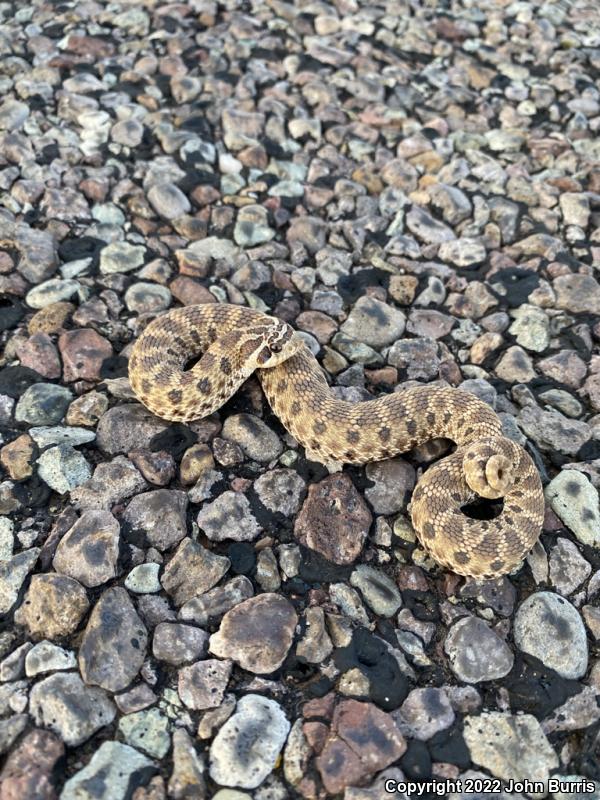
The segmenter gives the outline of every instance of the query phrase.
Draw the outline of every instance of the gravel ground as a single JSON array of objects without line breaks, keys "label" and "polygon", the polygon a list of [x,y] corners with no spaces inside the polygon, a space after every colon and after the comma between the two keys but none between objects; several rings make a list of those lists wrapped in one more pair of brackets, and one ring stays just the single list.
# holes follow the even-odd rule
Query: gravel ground
[{"label": "gravel ground", "polygon": [[[0,800],[86,800],[386,798],[385,780],[463,780],[447,790],[450,798],[505,797],[600,798],[600,280],[600,12],[595,1],[411,0],[112,2],[0,2],[0,614]],[[179,304],[240,303],[276,314],[300,329],[342,398],[358,400],[419,381],[461,386],[495,407],[509,436],[527,446],[543,477],[548,505],[542,538],[518,573],[483,585],[440,571],[418,546],[406,513],[411,491],[433,448],[330,476],[287,435],[252,380],[217,414],[192,425],[168,425],[135,402],[126,377],[132,341],[153,317]],[[581,788],[466,783],[468,779],[548,781],[589,782]]]}]

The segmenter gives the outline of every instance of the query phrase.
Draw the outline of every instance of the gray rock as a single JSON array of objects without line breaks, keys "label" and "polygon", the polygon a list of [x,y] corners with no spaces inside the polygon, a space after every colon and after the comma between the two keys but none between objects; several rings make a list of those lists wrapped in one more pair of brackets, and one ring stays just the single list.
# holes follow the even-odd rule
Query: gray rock
[{"label": "gray rock", "polygon": [[78,510],[94,509],[108,510],[116,503],[120,502],[134,494],[147,488],[146,482],[140,473],[128,459],[119,455],[110,462],[100,463],[96,468],[90,480],[71,492],[71,501]]},{"label": "gray rock", "polygon": [[391,617],[396,613],[402,604],[402,598],[396,585],[386,574],[366,564],[361,564],[355,568],[350,577],[351,585],[359,589],[369,607],[377,614],[384,617]]},{"label": "gray rock", "polygon": [[400,370],[406,371],[407,380],[431,380],[438,377],[439,366],[441,362],[439,346],[435,340],[425,337],[397,341],[390,349],[388,356],[389,363]]},{"label": "gray rock", "polygon": [[291,646],[297,621],[297,616],[292,605],[282,596],[272,593],[265,593],[242,602],[226,613],[217,632],[210,637],[209,651],[218,657],[232,659],[244,669],[257,674],[269,674],[281,666]]},{"label": "gray rock", "polygon": [[25,657],[25,672],[28,677],[33,677],[39,674],[50,672],[68,670],[78,667],[75,655],[72,651],[68,651],[49,641],[42,641],[33,646],[27,653]]},{"label": "gray rock", "polygon": [[468,197],[458,187],[440,183],[435,183],[427,189],[434,207],[441,209],[444,220],[452,226],[456,225],[471,216],[472,212],[472,204]]},{"label": "gray rock", "polygon": [[65,784],[59,800],[112,800],[128,800],[131,796],[131,787],[144,784],[156,770],[153,762],[130,746],[114,741],[104,741],[86,766],[74,774]]},{"label": "gray rock", "polygon": [[274,238],[276,232],[268,225],[268,213],[266,208],[258,205],[248,205],[241,208],[238,213],[233,235],[235,242],[242,247],[253,247],[262,243],[268,242]]},{"label": "gray rock", "polygon": [[93,441],[96,437],[95,432],[85,428],[66,426],[43,426],[39,427],[33,427],[29,429],[28,433],[38,446],[42,449],[52,445],[65,444],[75,447]]},{"label": "gray rock", "polygon": [[553,711],[542,723],[542,728],[547,735],[560,731],[572,731],[587,728],[596,723],[600,718],[600,693],[597,688],[590,686],[585,686],[580,692],[570,697]]},{"label": "gray rock", "polygon": [[139,245],[133,245],[127,242],[121,241],[116,241],[105,246],[100,253],[100,270],[103,274],[126,273],[141,267],[144,263],[146,255],[146,247]]},{"label": "gray rock", "polygon": [[568,455],[575,455],[584,444],[591,439],[592,432],[590,426],[582,421],[570,419],[553,409],[549,410],[543,410],[533,405],[527,405],[520,411],[517,419],[519,426],[528,437],[532,439],[539,448],[544,451],[556,451]]},{"label": "gray rock", "polygon": [[281,453],[283,446],[278,436],[258,417],[248,414],[236,414],[226,419],[221,432],[223,438],[238,445],[247,457],[259,462],[269,462],[275,459]]},{"label": "gray rock", "polygon": [[478,716],[467,716],[464,722],[464,738],[474,763],[482,767],[494,776],[506,780],[547,780],[551,771],[557,768],[559,764],[558,758],[546,737],[537,719],[529,714],[514,715],[500,712],[485,712]]},{"label": "gray rock", "polygon": [[141,143],[144,132],[144,127],[140,121],[134,118],[122,120],[114,124],[111,130],[111,137],[114,142],[130,147],[136,147]]},{"label": "gray rock", "polygon": [[30,386],[23,394],[17,404],[15,411],[15,421],[28,423],[36,426],[53,425],[58,423],[62,420],[73,397],[71,393],[67,388],[47,383],[38,383]]},{"label": "gray rock", "polygon": [[89,605],[85,589],[73,579],[53,573],[33,575],[23,602],[15,613],[15,623],[24,626],[30,636],[39,639],[47,637],[53,639],[67,636],[74,632],[87,612]]},{"label": "gray rock", "polygon": [[536,592],[528,597],[517,610],[514,623],[514,635],[515,643],[519,649],[534,656],[565,678],[576,679],[585,674],[588,662],[588,643],[584,625],[578,612],[566,599],[550,592]]},{"label": "gray rock", "polygon": [[282,749],[290,729],[290,724],[278,703],[268,698],[253,694],[247,694],[239,700],[235,712],[221,728],[214,739],[210,749],[210,775],[217,784],[252,789],[260,785],[272,770]]},{"label": "gray rock", "polygon": [[132,569],[127,576],[124,583],[125,587],[130,591],[136,594],[147,594],[156,593],[160,591],[162,587],[159,578],[160,564],[149,562],[137,566]]},{"label": "gray rock", "polygon": [[52,278],[44,282],[33,287],[26,295],[26,302],[32,308],[37,309],[41,309],[58,302],[69,300],[77,294],[81,288],[81,284],[77,281],[73,279]]},{"label": "gray rock", "polygon": [[261,533],[262,529],[253,515],[248,498],[240,492],[226,491],[220,495],[211,503],[207,503],[198,514],[197,521],[199,526],[211,541],[221,541],[229,539],[236,541],[252,541]]},{"label": "gray rock", "polygon": [[432,217],[428,212],[417,206],[413,206],[406,216],[406,224],[410,231],[421,241],[427,244],[439,244],[456,239],[456,235],[450,227]]},{"label": "gray rock", "polygon": [[227,660],[207,659],[183,668],[179,670],[178,679],[178,694],[185,706],[193,710],[204,710],[218,707],[222,701],[230,678],[232,667],[232,662]]},{"label": "gray rock", "polygon": [[10,611],[17,601],[21,589],[25,580],[35,564],[40,552],[40,547],[25,550],[17,554],[6,560],[0,561],[0,615],[6,614]]},{"label": "gray rock", "polygon": [[180,623],[163,622],[156,626],[153,637],[153,654],[156,659],[177,666],[195,661],[206,656],[209,636],[204,630],[193,626]]},{"label": "gray rock", "polygon": [[583,544],[596,547],[600,545],[600,519],[599,496],[597,490],[583,473],[577,470],[564,469],[549,483],[545,490],[545,496],[552,509],[563,522]]},{"label": "gray rock", "polygon": [[507,675],[512,668],[514,659],[511,649],[480,617],[467,617],[461,619],[450,628],[443,647],[449,658],[451,669],[460,680],[466,683],[478,683],[484,681],[496,680]]},{"label": "gray rock", "polygon": [[176,728],[173,734],[173,769],[168,784],[169,796],[175,800],[184,800],[195,797],[202,798],[207,796],[204,774],[205,769],[204,758],[198,754],[192,738],[183,728]]},{"label": "gray rock", "polygon": [[212,589],[199,596],[194,597],[183,605],[179,612],[179,617],[183,620],[191,621],[202,626],[219,619],[227,612],[235,606],[253,596],[254,592],[252,583],[246,576],[240,575],[223,584]]},{"label": "gray rock", "polygon": [[543,310],[536,306],[525,304],[511,312],[515,321],[511,324],[509,331],[516,339],[517,344],[528,350],[541,353],[548,347],[550,340],[550,323],[549,319]]},{"label": "gray rock", "polygon": [[68,745],[73,747],[81,744],[87,740],[97,731],[112,722],[116,714],[115,706],[102,689],[85,686],[78,674],[69,673],[53,675],[39,682],[32,688],[30,696],[30,712],[37,725],[50,728]]},{"label": "gray rock", "polygon": [[155,283],[144,281],[133,283],[126,291],[124,297],[125,303],[128,309],[137,314],[157,312],[168,308],[172,301],[172,294],[168,288]]},{"label": "gray rock", "polygon": [[119,552],[120,528],[119,524],[112,514],[106,511],[85,511],[59,542],[53,561],[53,565],[56,571],[73,578],[88,587],[98,586],[116,577]]},{"label": "gray rock", "polygon": [[347,319],[341,326],[341,331],[348,336],[371,347],[378,349],[394,342],[401,336],[405,328],[405,316],[400,310],[369,296],[364,296],[359,298],[353,307]]},{"label": "gray rock", "polygon": [[98,422],[97,431],[97,446],[104,452],[110,455],[121,453],[127,453],[133,450],[147,448],[153,437],[167,429],[169,424],[154,415],[140,404],[128,404],[113,407],[104,413]]},{"label": "gray rock", "polygon": [[452,264],[458,267],[470,267],[482,263],[486,257],[486,248],[480,240],[466,237],[462,237],[452,241],[444,241],[440,246],[438,253],[439,258]]},{"label": "gray rock", "polygon": [[60,494],[64,494],[81,485],[90,479],[92,472],[89,464],[83,455],[68,444],[60,444],[44,451],[38,459],[38,473],[41,479],[52,489]]},{"label": "gray rock", "polygon": [[320,664],[324,663],[331,653],[333,649],[333,644],[327,632],[325,621],[325,614],[322,608],[316,607],[310,607],[305,610],[304,615],[306,622],[306,626],[303,637],[298,642],[296,648],[296,655],[309,663]]},{"label": "gray rock", "polygon": [[383,461],[369,463],[366,467],[366,476],[375,485],[365,488],[365,496],[376,514],[390,515],[406,510],[416,479],[415,469],[407,462],[400,458],[396,458]]},{"label": "gray rock", "polygon": [[120,719],[118,728],[127,744],[140,750],[152,757],[159,759],[164,757],[170,749],[171,739],[169,732],[170,725],[169,720],[157,707],[128,714]]},{"label": "gray rock", "polygon": [[178,547],[174,555],[165,567],[161,581],[165,590],[173,599],[174,605],[179,606],[197,595],[200,595],[212,588],[223,576],[229,568],[230,560],[223,556],[216,555],[196,542],[186,538]]},{"label": "gray rock", "polygon": [[399,729],[405,736],[422,741],[426,741],[432,738],[437,733],[450,727],[455,719],[455,714],[447,694],[442,688],[427,687],[413,689],[409,694],[399,710],[392,714]]},{"label": "gray rock", "polygon": [[148,200],[158,215],[163,217],[168,220],[172,220],[185,214],[191,210],[191,205],[188,199],[182,191],[175,185],[171,183],[155,183],[149,190],[147,194]]},{"label": "gray rock", "polygon": [[299,509],[306,492],[306,484],[302,477],[293,470],[284,468],[271,470],[261,475],[253,484],[258,497],[265,507],[272,512],[281,514],[288,518],[295,515]]},{"label": "gray rock", "polygon": [[566,596],[574,592],[586,579],[592,571],[592,567],[579,551],[576,545],[568,539],[559,536],[550,554],[549,565],[550,582],[561,595]]},{"label": "gray rock", "polygon": [[130,501],[123,515],[123,520],[129,525],[132,530],[143,532],[151,545],[162,551],[167,550],[182,540],[187,532],[187,520],[186,515],[188,500],[186,493],[182,491],[160,489],[138,495]]},{"label": "gray rock", "polygon": [[125,689],[137,675],[144,661],[147,642],[147,631],[142,621],[136,612],[126,590],[120,587],[111,587],[104,592],[94,607],[83,635],[79,652],[79,668],[86,683],[100,686],[113,692]]}]

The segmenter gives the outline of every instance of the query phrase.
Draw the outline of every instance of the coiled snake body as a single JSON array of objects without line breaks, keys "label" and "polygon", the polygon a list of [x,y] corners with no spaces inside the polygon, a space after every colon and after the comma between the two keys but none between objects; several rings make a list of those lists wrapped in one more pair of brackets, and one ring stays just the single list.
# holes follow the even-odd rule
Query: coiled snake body
[{"label": "coiled snake body", "polygon": [[[285,322],[247,308],[223,304],[208,304],[175,309],[151,321],[134,346],[129,361],[130,383],[137,397],[152,412],[171,421],[192,421],[218,410],[255,369],[268,401],[284,426],[306,450],[306,457],[337,470],[343,463],[360,464],[390,458],[435,437],[444,437],[456,442],[457,450],[428,468],[413,492],[410,513],[419,541],[438,563],[462,575],[490,578],[505,574],[517,566],[539,536],[544,516],[544,502],[540,478],[530,457],[519,445],[503,436],[499,419],[487,404],[463,390],[423,385],[358,403],[344,402],[333,395],[318,363],[300,336]],[[503,509],[495,519],[472,519],[460,511],[478,496],[489,499],[503,498]],[[192,357],[203,354],[190,370],[184,368]]]}]

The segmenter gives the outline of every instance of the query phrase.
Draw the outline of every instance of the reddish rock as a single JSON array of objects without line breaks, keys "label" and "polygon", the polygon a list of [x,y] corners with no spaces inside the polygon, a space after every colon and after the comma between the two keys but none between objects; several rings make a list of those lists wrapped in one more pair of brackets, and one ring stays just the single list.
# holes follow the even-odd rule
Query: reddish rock
[{"label": "reddish rock", "polygon": [[164,486],[168,485],[175,474],[176,467],[175,462],[171,454],[166,451],[160,451],[152,452],[148,450],[139,449],[131,451],[127,454],[129,458],[141,473],[144,478],[150,483],[157,486]]},{"label": "reddish rock", "polygon": [[169,284],[169,288],[175,298],[185,305],[202,304],[216,302],[215,296],[207,289],[192,278],[184,276],[178,276]]},{"label": "reddish rock", "polygon": [[309,487],[308,495],[296,520],[295,527],[296,538],[304,545],[318,552],[327,559],[337,564],[348,564],[353,562],[361,551],[372,521],[372,516],[365,502],[346,474],[338,473],[329,476],[320,482]]},{"label": "reddish rock", "polygon": [[587,372],[587,365],[576,352],[569,350],[560,350],[558,353],[541,360],[537,364],[538,369],[544,374],[553,379],[573,389],[579,388]]},{"label": "reddish rock", "polygon": [[34,443],[28,434],[23,434],[0,449],[0,462],[6,470],[11,478],[18,481],[23,480],[31,476],[33,471],[31,463],[33,459],[34,451]]},{"label": "reddish rock", "polygon": [[100,372],[103,361],[113,355],[113,350],[109,341],[93,330],[84,328],[63,333],[59,339],[59,346],[64,366],[64,380],[68,382],[79,380],[96,381],[100,379]]},{"label": "reddish rock", "polygon": [[24,342],[17,347],[17,354],[23,366],[28,367],[36,371],[41,375],[50,379],[54,379],[60,377],[61,373],[61,365],[57,349],[48,334],[40,331],[32,335]]},{"label": "reddish rock", "polygon": [[319,311],[310,310],[301,313],[297,318],[296,323],[299,329],[312,334],[318,340],[320,344],[326,344],[337,330],[338,326],[336,322],[326,314]]},{"label": "reddish rock", "polygon": [[53,781],[53,773],[56,763],[64,754],[64,746],[57,736],[47,731],[34,729],[21,741],[17,748],[10,753],[0,774],[0,800],[55,800],[58,796]]},{"label": "reddish rock", "polygon": [[406,749],[406,742],[391,716],[370,703],[353,700],[346,700],[339,703],[335,710],[328,740],[315,762],[327,791],[332,794],[338,794],[348,786],[361,785],[374,773],[384,769],[403,755]]}]

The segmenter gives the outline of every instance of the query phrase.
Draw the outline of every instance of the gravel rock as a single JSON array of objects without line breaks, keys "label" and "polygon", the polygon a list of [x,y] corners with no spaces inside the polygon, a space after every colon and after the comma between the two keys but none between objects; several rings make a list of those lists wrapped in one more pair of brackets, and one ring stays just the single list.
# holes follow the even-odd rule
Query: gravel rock
[{"label": "gravel rock", "polygon": [[180,606],[197,595],[201,595],[216,585],[230,567],[230,561],[227,557],[217,555],[190,539],[186,538],[181,542],[173,556],[165,568],[161,580],[162,586],[172,598],[176,606]]},{"label": "gravel rock", "polygon": [[248,498],[239,492],[227,491],[220,495],[211,503],[206,503],[196,518],[199,526],[210,540],[218,542],[228,539],[236,541],[252,541],[260,534],[262,530],[252,512]]},{"label": "gravel rock", "polygon": [[80,510],[95,509],[108,510],[115,504],[147,488],[146,481],[130,461],[121,455],[109,462],[98,464],[91,478],[84,484],[71,491],[71,499],[75,507]]},{"label": "gravel rock", "polygon": [[[126,273],[136,269],[144,264],[146,252],[146,247],[133,245],[126,242],[113,242],[104,247],[100,256],[100,270],[103,274]],[[66,299],[62,297],[58,299]]]},{"label": "gravel rock", "polygon": [[25,627],[31,637],[38,639],[44,638],[57,639],[68,635],[75,631],[89,608],[89,603],[85,589],[75,579],[55,574],[39,574],[33,576],[22,603],[15,613],[15,622]]},{"label": "gravel rock", "polygon": [[121,718],[119,722],[119,730],[128,745],[135,747],[153,758],[163,758],[170,749],[171,739],[169,732],[169,719],[161,713],[159,709],[154,708],[129,714]]},{"label": "gravel rock", "polygon": [[553,282],[553,288],[556,294],[556,307],[576,314],[585,313],[600,314],[600,285],[591,275],[577,274],[567,274],[557,277]]},{"label": "gravel rock", "polygon": [[28,652],[25,658],[25,672],[27,677],[31,677],[48,672],[65,670],[76,668],[77,662],[74,653],[58,646],[48,641],[42,641],[31,648]]},{"label": "gravel rock", "polygon": [[147,634],[144,624],[137,614],[126,590],[120,587],[113,587],[106,590],[97,602],[91,614],[82,638],[79,654],[79,665],[81,673],[86,683],[96,685],[111,691],[119,691],[125,689],[138,674],[145,657],[147,641]]},{"label": "gravel rock", "polygon": [[185,214],[191,210],[191,204],[185,195],[176,185],[169,183],[157,183],[150,188],[147,195],[148,200],[158,215],[168,220],[172,220]]},{"label": "gravel rock", "polygon": [[131,786],[145,783],[156,769],[152,761],[131,746],[114,741],[105,741],[100,746],[87,765],[74,774],[66,783],[61,794],[61,800],[109,800],[127,800]]},{"label": "gravel rock", "polygon": [[204,710],[218,707],[222,702],[229,680],[232,668],[232,662],[213,659],[208,659],[179,670],[178,681],[178,694],[185,706],[193,710]]},{"label": "gravel rock", "polygon": [[306,484],[300,475],[291,469],[275,469],[264,473],[254,482],[254,489],[260,501],[269,511],[281,514],[288,518],[293,516],[297,513],[306,492]]},{"label": "gravel rock", "polygon": [[221,432],[223,438],[238,445],[247,457],[259,462],[269,462],[277,458],[283,448],[278,436],[259,418],[249,414],[237,414],[226,419]]},{"label": "gravel rock", "polygon": [[547,666],[565,678],[577,679],[586,673],[588,661],[588,647],[585,629],[579,613],[566,599],[549,592],[536,592],[528,597],[517,610],[514,625],[514,640],[519,649],[540,659]]},{"label": "gravel rock", "polygon": [[81,288],[81,284],[77,281],[73,279],[52,278],[32,288],[26,295],[26,302],[31,308],[38,309],[43,309],[72,299],[78,294]]},{"label": "gravel rock", "polygon": [[438,251],[438,255],[441,259],[461,268],[471,267],[484,261],[486,257],[486,249],[481,240],[465,237],[450,241],[443,241]]},{"label": "gravel rock", "polygon": [[277,701],[254,694],[247,694],[239,700],[234,714],[221,728],[212,743],[210,750],[210,776],[216,783],[225,786],[239,786],[243,788],[252,789],[260,785],[273,768],[286,740],[291,725]]},{"label": "gravel rock", "polygon": [[187,521],[186,514],[188,503],[186,492],[163,489],[159,489],[138,495],[131,500],[124,512],[122,519],[134,531],[143,532],[148,542],[159,550],[164,551],[179,543],[187,534]]},{"label": "gravel rock", "polygon": [[140,314],[157,312],[165,310],[170,306],[172,299],[171,291],[165,287],[154,283],[143,281],[130,285],[124,296],[125,304],[130,311]]},{"label": "gravel rock", "polygon": [[546,738],[538,721],[530,714],[514,715],[497,712],[486,712],[476,717],[470,716],[465,719],[464,730],[464,738],[474,762],[495,776],[504,780],[547,780],[551,772],[558,767],[558,759],[553,749]]},{"label": "gravel rock", "polygon": [[317,483],[308,486],[308,495],[296,520],[294,531],[296,537],[302,544],[318,552],[331,562],[338,564],[351,564],[361,551],[371,525],[372,517],[364,501],[346,474],[334,474]]},{"label": "gravel rock", "polygon": [[161,588],[159,577],[160,565],[156,563],[145,563],[137,566],[132,569],[127,576],[124,583],[125,587],[131,592],[138,594],[150,594],[160,592]]},{"label": "gravel rock", "polygon": [[427,741],[441,731],[451,727],[455,719],[455,714],[449,699],[444,689],[428,687],[413,689],[409,694],[399,710],[392,715],[400,731],[406,736],[423,741]]},{"label": "gravel rock", "polygon": [[225,614],[217,633],[213,634],[210,639],[210,652],[221,658],[232,659],[244,669],[257,674],[265,674],[272,673],[281,666],[291,646],[297,621],[297,617],[292,605],[285,598],[273,593],[266,593],[241,602]]},{"label": "gravel rock", "polygon": [[454,240],[457,237],[450,227],[445,224],[440,222],[433,217],[425,210],[414,205],[406,217],[406,224],[410,231],[421,241],[427,244],[440,244]]},{"label": "gravel rock", "polygon": [[164,622],[156,626],[153,638],[153,654],[156,659],[175,665],[185,664],[206,656],[209,636],[205,631],[190,625]]},{"label": "gravel rock", "polygon": [[154,436],[163,432],[168,428],[168,423],[158,418],[142,406],[137,404],[129,404],[112,408],[102,415],[97,428],[97,444],[102,451],[110,455],[121,453],[127,453],[131,450],[148,447]]},{"label": "gravel rock", "polygon": [[86,511],[59,542],[53,562],[56,571],[73,578],[88,587],[95,587],[107,582],[116,576],[118,572],[117,565],[119,553],[120,525],[111,513],[103,511]]},{"label": "gravel rock", "polygon": [[377,349],[393,343],[401,336],[405,328],[405,316],[401,311],[372,297],[360,297],[353,307],[346,321],[342,324],[341,329],[344,334],[369,346]]},{"label": "gravel rock", "polygon": [[600,502],[597,490],[583,473],[576,470],[564,469],[548,485],[545,490],[546,499],[554,512],[582,543],[591,546],[598,546],[600,542]]},{"label": "gravel rock", "polygon": [[30,711],[36,724],[50,728],[69,746],[76,746],[87,740],[97,731],[112,722],[116,714],[115,706],[102,689],[85,686],[78,674],[69,673],[53,675],[39,682],[32,688],[30,698]]},{"label": "gravel rock", "polygon": [[579,551],[576,545],[568,539],[559,537],[550,554],[549,564],[550,582],[561,595],[567,596],[576,590],[586,579],[590,575],[592,568]]},{"label": "gravel rock", "polygon": [[390,515],[402,511],[406,511],[412,490],[415,486],[416,476],[414,468],[404,460],[398,458],[377,462],[372,462],[366,466],[366,477],[375,484],[365,489],[365,496],[376,514]]},{"label": "gravel rock", "polygon": [[109,359],[113,354],[113,350],[109,341],[92,329],[80,329],[63,333],[59,338],[59,348],[63,364],[63,376],[65,381],[70,382],[79,380],[92,381],[100,381],[102,365],[105,359]]},{"label": "gravel rock", "polygon": [[35,383],[27,389],[18,401],[15,411],[15,419],[19,422],[23,422],[38,426],[53,425],[61,422],[72,398],[71,392],[67,388],[45,383]]},{"label": "gravel rock", "polygon": [[91,476],[91,467],[83,455],[67,444],[60,444],[45,451],[38,459],[38,473],[40,478],[52,489],[60,494],[65,494],[89,480]]},{"label": "gravel rock", "polygon": [[13,607],[17,601],[21,589],[27,577],[33,568],[38,558],[40,552],[40,548],[30,548],[19,553],[4,561],[0,561],[0,614],[7,614]]},{"label": "gravel rock", "polygon": [[484,621],[477,617],[466,617],[458,621],[450,628],[444,644],[445,651],[448,655],[451,667],[458,679],[467,683],[478,683],[484,681],[496,680],[508,674],[512,668],[514,659],[511,649]]},{"label": "gravel rock", "polygon": [[391,579],[384,573],[365,564],[361,564],[351,573],[350,582],[355,588],[359,589],[367,604],[376,614],[385,617],[391,617],[396,613],[402,604],[402,600],[399,590]]},{"label": "gravel rock", "polygon": [[591,437],[590,427],[583,421],[569,419],[555,409],[543,410],[536,406],[527,405],[520,412],[517,419],[519,426],[528,437],[532,439],[539,448],[544,451],[557,451],[566,455],[574,456]]},{"label": "gravel rock", "polygon": [[53,800],[56,796],[54,785],[54,772],[65,751],[63,743],[51,732],[38,729],[34,729],[28,733],[8,756],[0,773],[0,783],[4,797],[8,800],[27,797],[33,800]]},{"label": "gravel rock", "polygon": [[181,619],[191,621],[202,626],[221,618],[227,612],[235,606],[253,596],[254,590],[251,582],[245,575],[239,575],[229,581],[187,601],[180,609],[179,614]]}]

